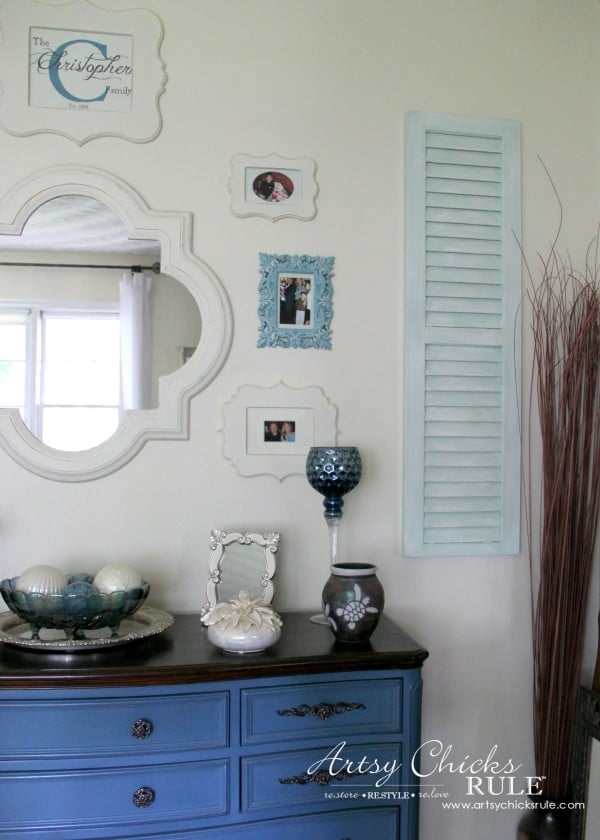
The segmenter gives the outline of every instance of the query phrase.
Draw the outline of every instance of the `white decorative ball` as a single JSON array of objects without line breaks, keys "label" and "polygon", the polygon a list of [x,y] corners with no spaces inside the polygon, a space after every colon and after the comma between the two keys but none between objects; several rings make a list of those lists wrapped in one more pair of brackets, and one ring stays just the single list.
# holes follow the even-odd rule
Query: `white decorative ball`
[{"label": "white decorative ball", "polygon": [[61,594],[67,586],[67,579],[64,573],[59,569],[50,565],[35,565],[25,570],[19,578],[16,587],[20,591],[45,595],[57,594]]},{"label": "white decorative ball", "polygon": [[135,569],[125,564],[108,564],[98,571],[94,579],[93,584],[101,593],[110,593],[120,591],[128,591],[142,586],[142,579]]}]

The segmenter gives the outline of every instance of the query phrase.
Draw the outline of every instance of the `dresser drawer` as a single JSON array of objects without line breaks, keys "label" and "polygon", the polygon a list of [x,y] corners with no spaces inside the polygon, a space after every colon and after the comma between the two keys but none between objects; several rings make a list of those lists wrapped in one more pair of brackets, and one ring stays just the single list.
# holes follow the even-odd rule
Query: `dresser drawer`
[{"label": "dresser drawer", "polygon": [[[182,820],[226,814],[229,810],[228,791],[229,766],[226,759],[212,761],[130,767],[88,771],[24,774],[0,773],[0,811],[4,831],[17,826],[22,830],[29,827],[49,829],[54,826],[84,832],[85,827],[103,825],[143,824],[156,820]],[[111,834],[119,835],[119,831],[113,827]]]},{"label": "dresser drawer", "polygon": [[[150,835],[158,840],[372,840],[377,837],[383,840],[393,840],[400,837],[400,828],[402,813],[401,809],[384,807],[376,809],[365,809],[332,813],[310,814],[290,819],[278,819],[219,828],[212,828],[191,832],[170,832]],[[106,840],[149,840],[148,834],[123,837],[111,834]],[[35,833],[30,840],[42,840]]]},{"label": "dresser drawer", "polygon": [[333,737],[337,734],[400,733],[402,726],[402,679],[373,680],[305,683],[297,686],[273,688],[257,688],[242,691],[242,743],[247,745],[294,739],[304,740],[308,737]]},{"label": "dresser drawer", "polygon": [[[240,827],[226,834],[207,832],[207,837],[216,840],[273,840],[329,840],[371,840],[375,837],[390,840],[399,837],[399,823],[400,811],[391,809],[385,809],[356,811],[302,816],[296,819],[278,820]],[[199,833],[198,840],[203,840],[203,834]]]},{"label": "dresser drawer", "polygon": [[70,755],[87,757],[118,753],[144,753],[224,747],[229,743],[229,692],[215,692],[204,694],[185,694],[168,697],[154,696],[120,699],[7,702],[1,705],[2,725],[0,732],[0,758],[33,758]]},{"label": "dresser drawer", "polygon": [[[399,837],[399,822],[400,812],[396,809],[382,809],[377,811],[369,810],[338,813],[327,813],[300,817],[294,820],[278,820],[268,823],[261,823],[256,826],[249,826],[227,836],[227,840],[233,840],[238,837],[246,840],[308,840],[371,840],[375,837],[390,840]],[[198,840],[202,840],[201,834]]]},{"label": "dresser drawer", "polygon": [[[339,794],[342,790],[350,796],[352,804],[373,804],[368,797],[369,791],[384,791],[397,790],[402,783],[402,750],[399,744],[348,745],[343,742],[318,749],[243,758],[241,764],[241,782],[242,810],[248,812],[264,809],[278,809],[287,810],[296,805],[324,803],[327,793]],[[338,805],[343,801],[336,797],[335,801]]]}]

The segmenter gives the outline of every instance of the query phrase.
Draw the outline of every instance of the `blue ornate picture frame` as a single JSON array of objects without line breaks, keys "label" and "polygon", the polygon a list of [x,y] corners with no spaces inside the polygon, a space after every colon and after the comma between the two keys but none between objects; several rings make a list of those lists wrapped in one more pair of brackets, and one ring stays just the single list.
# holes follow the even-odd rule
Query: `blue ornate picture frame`
[{"label": "blue ornate picture frame", "polygon": [[305,255],[281,255],[260,253],[259,309],[259,331],[257,347],[308,348],[331,349],[331,331],[330,326],[333,313],[332,302],[333,294],[332,281],[334,262],[334,257],[316,257]]}]

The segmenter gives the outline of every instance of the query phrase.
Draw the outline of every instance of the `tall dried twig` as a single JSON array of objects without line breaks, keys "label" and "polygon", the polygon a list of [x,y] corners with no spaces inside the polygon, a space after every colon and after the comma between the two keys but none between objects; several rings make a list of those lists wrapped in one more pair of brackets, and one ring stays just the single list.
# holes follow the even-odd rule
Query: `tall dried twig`
[{"label": "tall dried twig", "polygon": [[[558,234],[546,257],[541,257],[541,280],[529,294],[534,351],[531,396],[537,396],[537,425],[541,438],[541,508],[539,518],[539,563],[534,562],[531,527],[531,494],[529,490],[528,535],[532,585],[534,687],[534,740],[537,775],[544,776],[543,791],[549,798],[566,800],[569,796],[576,713],[580,681],[589,587],[600,511],[600,306],[599,231],[589,248],[582,274],[557,252]],[[530,408],[529,428],[530,440],[536,429]]]}]

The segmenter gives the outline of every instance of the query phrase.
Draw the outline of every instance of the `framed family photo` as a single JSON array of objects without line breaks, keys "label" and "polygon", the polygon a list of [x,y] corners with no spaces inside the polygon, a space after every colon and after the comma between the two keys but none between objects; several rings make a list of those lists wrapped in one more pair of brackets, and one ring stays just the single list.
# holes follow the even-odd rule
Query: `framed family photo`
[{"label": "framed family photo", "polygon": [[274,406],[270,411],[262,407],[249,407],[247,413],[247,426],[246,431],[247,453],[251,455],[306,455],[313,439],[314,425],[314,409],[310,407]]},{"label": "framed family photo", "polygon": [[305,473],[306,458],[311,445],[335,445],[338,434],[337,422],[338,410],[319,386],[293,388],[280,381],[276,386],[267,387],[243,385],[223,408],[223,454],[242,476],[270,475],[280,480],[290,475]]},{"label": "framed family photo", "polygon": [[259,305],[258,309],[259,327],[258,347],[282,347],[331,349],[331,321],[333,314],[332,300],[333,294],[332,280],[334,264],[334,257],[323,257],[283,255],[260,253]]},{"label": "framed family photo", "polygon": [[232,213],[239,217],[258,216],[275,221],[282,218],[292,218],[302,220],[310,220],[316,216],[316,198],[318,194],[318,186],[316,180],[316,162],[308,158],[287,159],[275,154],[260,158],[242,154],[234,155],[231,161],[231,176],[227,186],[230,193]]}]

